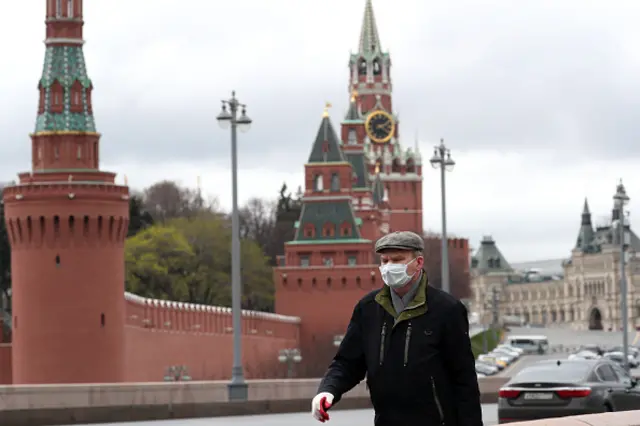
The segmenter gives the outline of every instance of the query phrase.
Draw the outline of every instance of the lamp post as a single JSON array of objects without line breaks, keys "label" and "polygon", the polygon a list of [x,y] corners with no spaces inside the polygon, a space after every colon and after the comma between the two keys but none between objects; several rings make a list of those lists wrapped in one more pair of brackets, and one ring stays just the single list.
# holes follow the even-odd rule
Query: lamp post
[{"label": "lamp post", "polygon": [[[229,396],[229,401],[243,401],[248,399],[248,387],[244,378],[242,363],[241,294],[240,246],[239,223],[237,169],[237,130],[244,132],[249,130],[252,121],[246,114],[246,106],[237,100],[233,91],[230,100],[222,100],[222,109],[217,119],[222,129],[231,129],[232,197],[232,240],[231,245],[232,271],[231,275],[232,293],[233,352],[232,379],[228,386]],[[237,115],[240,109],[240,116]]]},{"label": "lamp post", "polygon": [[452,171],[455,163],[450,154],[450,150],[444,145],[444,141],[442,138],[439,145],[434,148],[434,154],[430,161],[431,164],[435,169],[440,168],[441,174],[441,201],[442,223],[442,237],[441,272],[442,290],[449,293],[450,291],[449,269],[448,248],[448,241],[446,223],[446,198],[445,171]]},{"label": "lamp post", "polygon": [[628,332],[628,316],[627,285],[625,269],[625,214],[624,207],[630,200],[621,181],[617,187],[614,197],[615,205],[619,215],[618,219],[620,251],[620,281],[621,303],[621,315],[623,338],[623,346],[624,368],[629,373],[628,356],[629,351]]},{"label": "lamp post", "polygon": [[298,364],[302,361],[302,357],[299,349],[281,349],[278,358],[279,362],[287,364],[287,377],[292,378],[294,374],[294,364]]}]

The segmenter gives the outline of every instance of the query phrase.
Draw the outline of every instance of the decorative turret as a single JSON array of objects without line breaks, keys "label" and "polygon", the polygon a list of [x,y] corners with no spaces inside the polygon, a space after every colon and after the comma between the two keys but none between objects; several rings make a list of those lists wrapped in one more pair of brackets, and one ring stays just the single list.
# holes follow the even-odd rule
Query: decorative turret
[{"label": "decorative turret", "polygon": [[481,242],[481,245],[472,258],[472,269],[473,269],[480,273],[497,272],[508,272],[513,270],[500,251],[495,242],[491,236],[484,236]]},{"label": "decorative turret", "polygon": [[585,252],[589,251],[592,246],[593,241],[595,236],[594,230],[592,225],[591,214],[588,204],[587,198],[585,198],[581,220],[581,225],[579,233],[576,244],[576,248],[580,250]]},{"label": "decorative turret", "polygon": [[13,384],[66,383],[106,383],[124,381],[124,243],[129,223],[128,188],[114,184],[115,174],[99,170],[99,136],[96,132],[91,104],[92,84],[87,75],[82,48],[83,0],[47,0],[45,65],[38,87],[40,96],[35,131],[32,135],[32,170],[19,174],[20,182],[5,188],[3,192],[6,221],[12,251],[13,329]]}]

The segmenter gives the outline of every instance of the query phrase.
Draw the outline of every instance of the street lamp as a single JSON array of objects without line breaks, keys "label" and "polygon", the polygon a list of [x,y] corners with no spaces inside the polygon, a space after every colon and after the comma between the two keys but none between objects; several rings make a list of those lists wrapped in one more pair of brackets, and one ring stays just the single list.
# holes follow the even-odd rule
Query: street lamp
[{"label": "street lamp", "polygon": [[628,357],[629,350],[628,333],[628,316],[627,285],[625,269],[625,218],[624,206],[630,201],[621,180],[616,189],[616,192],[613,198],[615,202],[615,206],[618,213],[619,240],[620,246],[620,281],[621,303],[621,312],[623,339],[623,354],[625,362],[624,365],[626,371],[629,372]]},{"label": "street lamp", "polygon": [[[242,104],[237,100],[233,90],[231,99],[222,101],[222,109],[217,118],[218,122],[223,129],[231,128],[231,151],[232,173],[232,238],[231,245],[232,271],[231,275],[232,293],[233,356],[232,379],[228,386],[229,396],[229,401],[245,401],[248,397],[248,386],[245,381],[242,367],[241,342],[242,333],[241,326],[241,282],[240,247],[237,172],[237,130],[244,132],[248,131],[252,121],[246,114],[246,105]],[[240,116],[237,115],[240,109]]]},{"label": "street lamp", "polygon": [[441,172],[441,202],[442,224],[442,245],[441,266],[442,270],[441,274],[442,288],[445,292],[450,292],[449,268],[448,249],[448,242],[446,224],[446,198],[445,171],[452,171],[455,163],[451,157],[450,150],[444,145],[444,141],[442,138],[439,145],[434,148],[434,154],[430,161],[434,169],[440,168]]},{"label": "street lamp", "polygon": [[299,349],[281,349],[278,358],[279,362],[287,364],[287,377],[292,378],[294,374],[294,364],[298,364],[302,361],[302,357]]}]

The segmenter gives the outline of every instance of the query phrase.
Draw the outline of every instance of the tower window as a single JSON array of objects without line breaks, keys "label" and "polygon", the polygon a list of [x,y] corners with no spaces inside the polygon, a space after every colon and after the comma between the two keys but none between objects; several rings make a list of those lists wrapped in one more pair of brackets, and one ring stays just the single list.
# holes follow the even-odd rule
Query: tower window
[{"label": "tower window", "polygon": [[348,132],[348,143],[349,145],[353,145],[357,144],[357,134],[355,129],[350,129]]},{"label": "tower window", "polygon": [[62,0],[56,0],[56,17],[62,17]]},{"label": "tower window", "polygon": [[79,105],[80,103],[80,94],[79,92],[75,92],[73,96],[73,102],[75,105]]},{"label": "tower window", "polygon": [[323,265],[327,267],[333,267],[334,265],[333,259],[330,257],[327,257],[323,258]]},{"label": "tower window", "polygon": [[358,70],[359,75],[363,76],[367,74],[367,65],[365,59],[361,59],[359,63]]},{"label": "tower window", "polygon": [[60,155],[59,148],[58,146],[54,146],[54,159],[59,159]]},{"label": "tower window", "polygon": [[60,95],[57,91],[55,94],[54,92],[54,105],[59,105],[60,103]]},{"label": "tower window", "polygon": [[74,0],[67,0],[67,15],[69,18],[73,18],[74,16]]},{"label": "tower window", "polygon": [[338,173],[333,173],[331,177],[331,191],[335,192],[340,191],[340,179]]},{"label": "tower window", "polygon": [[381,73],[381,68],[379,59],[375,59],[373,62],[373,74],[376,75],[380,75]]},{"label": "tower window", "polygon": [[324,237],[333,237],[335,234],[335,225],[330,223],[328,223],[323,226],[322,235]]},{"label": "tower window", "polygon": [[349,256],[348,257],[348,266],[356,266],[357,264],[357,258],[355,255],[351,255]]},{"label": "tower window", "polygon": [[304,237],[307,238],[311,238],[315,237],[315,228],[313,224],[307,224],[304,228]]},{"label": "tower window", "polygon": [[82,159],[82,147],[83,146],[79,145],[77,147],[77,159],[80,160]]},{"label": "tower window", "polygon": [[309,258],[309,256],[305,255],[301,255],[300,258],[300,266],[303,267],[309,267],[310,263]]},{"label": "tower window", "polygon": [[313,187],[314,191],[321,192],[319,191],[323,191],[323,176],[321,175],[316,175],[314,178]]}]

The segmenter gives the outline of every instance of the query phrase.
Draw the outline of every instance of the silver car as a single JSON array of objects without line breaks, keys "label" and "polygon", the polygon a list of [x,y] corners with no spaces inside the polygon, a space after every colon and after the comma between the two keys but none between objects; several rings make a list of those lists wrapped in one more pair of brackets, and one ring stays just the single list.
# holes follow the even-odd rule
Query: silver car
[{"label": "silver car", "polygon": [[505,423],[614,411],[640,410],[640,386],[637,386],[637,381],[626,374],[622,369],[605,359],[574,359],[541,361],[524,368],[505,385],[499,392],[498,411],[499,423]]}]

